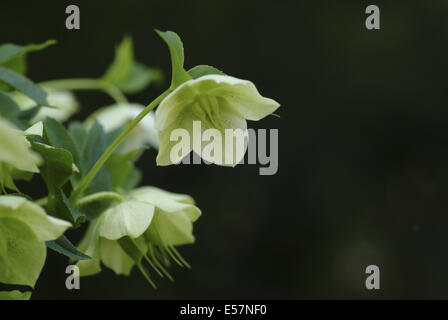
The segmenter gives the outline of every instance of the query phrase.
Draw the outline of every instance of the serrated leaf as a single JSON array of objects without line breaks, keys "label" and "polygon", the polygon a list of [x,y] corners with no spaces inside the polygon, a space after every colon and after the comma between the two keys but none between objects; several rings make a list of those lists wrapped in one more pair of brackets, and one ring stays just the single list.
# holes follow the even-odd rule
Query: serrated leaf
[{"label": "serrated leaf", "polygon": [[133,43],[131,37],[126,36],[116,48],[114,60],[102,78],[103,80],[112,84],[119,88],[122,91],[126,93],[135,93],[140,91],[152,83],[160,83],[162,79],[162,73],[157,69],[150,68],[134,60]]},{"label": "serrated leaf", "polygon": [[68,221],[72,223],[75,228],[77,227],[86,220],[86,215],[82,212],[77,209],[70,201],[67,197],[64,192],[61,188],[53,188],[49,187],[49,191],[47,207],[49,213],[57,217]]},{"label": "serrated leaf", "polygon": [[68,238],[63,235],[62,236],[55,240],[46,242],[46,246],[51,249],[59,253],[75,259],[78,260],[88,260],[92,259],[92,258],[79,251],[70,241]]},{"label": "serrated leaf", "polygon": [[122,187],[134,167],[133,162],[142,153],[142,149],[137,149],[130,152],[123,154],[113,154],[108,160],[105,165],[110,175],[111,179],[112,185],[115,190]]},{"label": "serrated leaf", "polygon": [[24,76],[14,71],[7,69],[3,67],[0,67],[0,79],[9,85],[20,91],[26,95],[40,105],[47,105],[48,107],[48,102],[46,101],[47,93],[43,90],[40,87]]},{"label": "serrated leaf", "polygon": [[[107,148],[110,143],[110,139],[101,126],[96,120],[85,137],[84,147],[81,153],[82,156],[81,161],[83,174],[87,174],[87,173]],[[103,166],[98,172],[86,190],[85,195],[103,191],[112,191],[113,189],[110,175],[107,169]],[[105,199],[83,206],[83,212],[85,212],[89,220],[94,219],[109,206],[111,200]]]},{"label": "serrated leaf", "polygon": [[123,190],[129,191],[133,189],[138,186],[142,178],[142,174],[140,170],[138,168],[134,167],[127,176],[124,182],[123,182],[121,186]]},{"label": "serrated leaf", "polygon": [[56,187],[61,187],[68,181],[70,177],[73,173],[73,157],[70,151],[61,148],[57,148],[29,139],[31,141],[32,149],[36,151],[41,155],[44,160],[44,164],[40,167],[40,171],[42,176],[48,185]]},{"label": "serrated leaf", "polygon": [[206,65],[199,65],[195,67],[189,70],[188,69],[188,74],[194,79],[207,75],[215,74],[220,75],[225,75],[225,73],[218,69],[214,67]]},{"label": "serrated leaf", "polygon": [[81,157],[82,154],[83,156],[85,144],[87,139],[88,133],[84,126],[81,122],[74,121],[69,124],[69,126],[68,130],[71,137],[74,143],[78,153],[80,156],[80,164],[78,167],[82,173],[82,170],[83,172]]},{"label": "serrated leaf", "polygon": [[172,70],[172,75],[171,88],[173,89],[181,84],[186,81],[191,80],[190,75],[185,71],[184,66],[184,50],[182,42],[180,38],[175,32],[169,31],[164,32],[157,30],[155,30],[159,36],[163,39],[168,46],[171,58]]},{"label": "serrated leaf", "polygon": [[125,36],[121,43],[116,47],[114,61],[108,69],[103,77],[103,79],[109,82],[114,83],[119,82],[125,79],[132,65],[134,60],[133,51],[133,45],[131,37]]},{"label": "serrated leaf", "polygon": [[72,153],[73,159],[76,166],[79,167],[81,166],[80,161],[80,156],[77,148],[72,138],[68,132],[62,124],[56,120],[52,118],[47,118],[44,123],[45,136],[53,147],[66,149]]},{"label": "serrated leaf", "polygon": [[122,81],[114,83],[118,88],[124,92],[129,94],[136,93],[142,90],[152,84],[160,84],[163,80],[163,76],[162,72],[158,69],[154,68],[150,68],[138,62],[134,62],[131,67],[126,77]]}]

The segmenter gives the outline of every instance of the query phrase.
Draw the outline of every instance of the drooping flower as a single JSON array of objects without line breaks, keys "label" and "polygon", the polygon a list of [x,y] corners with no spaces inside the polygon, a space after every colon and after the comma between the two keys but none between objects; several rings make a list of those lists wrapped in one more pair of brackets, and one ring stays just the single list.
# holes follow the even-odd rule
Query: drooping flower
[{"label": "drooping flower", "polygon": [[4,190],[5,187],[10,189],[17,190],[13,180],[17,170],[35,173],[39,172],[37,165],[40,163],[41,159],[39,155],[31,150],[30,144],[27,140],[24,132],[17,129],[7,121],[0,118],[0,190]]},{"label": "drooping flower", "polygon": [[33,287],[37,279],[44,264],[46,256],[46,250],[45,241],[55,240],[64,233],[67,228],[71,227],[71,223],[50,216],[38,205],[22,197],[16,196],[2,195],[0,201],[0,281],[7,284],[26,285]]},{"label": "drooping flower", "polygon": [[177,252],[175,246],[193,243],[195,239],[193,235],[193,222],[197,220],[202,212],[195,206],[194,201],[190,196],[168,192],[154,187],[141,187],[130,192],[123,201],[115,203],[98,218],[91,222],[85,236],[77,248],[94,259],[78,261],[81,276],[96,274],[101,270],[100,261],[118,274],[129,275],[135,264],[140,269],[147,279],[151,281],[141,263],[144,258],[155,270],[160,275],[170,277],[165,268],[167,255],[180,264],[188,265]]},{"label": "drooping flower", "polygon": [[[107,133],[125,127],[128,121],[133,120],[144,108],[144,106],[136,103],[120,103],[102,108],[97,111],[90,116],[86,123],[89,125],[93,120],[97,120],[102,126]],[[152,111],[142,119],[126,138],[122,151],[125,153],[140,148],[145,145],[149,145],[154,148],[158,149],[159,145],[158,137],[155,125],[154,113]]]},{"label": "drooping flower", "polygon": [[[181,84],[162,101],[156,111],[156,126],[159,136],[160,146],[157,161],[157,165],[169,165],[179,161],[192,150],[205,160],[214,164],[235,166],[243,157],[247,147],[247,120],[257,121],[274,112],[280,105],[274,100],[261,96],[252,82],[224,75],[213,74],[203,76],[193,80],[189,80]],[[219,156],[210,156],[210,152],[203,152],[207,145],[201,142],[203,133],[209,129],[217,129],[222,138],[226,136],[226,129],[239,130],[244,133],[244,140],[242,153],[232,147],[228,148],[224,142],[220,143],[218,148]],[[189,135],[189,142],[173,155],[172,149],[177,143],[172,134],[177,129],[182,129]],[[194,126],[195,122],[201,124],[198,131]],[[233,146],[237,145],[234,140]]]},{"label": "drooping flower", "polygon": [[[43,120],[48,117],[53,118],[61,122],[68,120],[72,115],[78,111],[79,107],[79,103],[72,92],[63,90],[55,90],[45,86],[41,86],[43,90],[47,92],[47,98],[48,104],[53,107],[42,106],[32,120],[33,123]],[[20,92],[16,91],[9,96],[16,102],[20,109],[25,110],[35,106],[36,102]]]}]

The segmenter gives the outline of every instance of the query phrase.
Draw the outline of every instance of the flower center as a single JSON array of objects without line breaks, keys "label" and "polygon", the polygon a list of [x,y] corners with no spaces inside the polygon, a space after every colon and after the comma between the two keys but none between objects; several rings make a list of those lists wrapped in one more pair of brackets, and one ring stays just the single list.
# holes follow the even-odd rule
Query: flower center
[{"label": "flower center", "polygon": [[217,99],[215,96],[207,95],[199,95],[196,101],[193,106],[193,111],[196,116],[198,116],[200,120],[207,123],[211,126],[220,129],[224,128],[221,123],[221,119],[219,109],[219,104]]}]

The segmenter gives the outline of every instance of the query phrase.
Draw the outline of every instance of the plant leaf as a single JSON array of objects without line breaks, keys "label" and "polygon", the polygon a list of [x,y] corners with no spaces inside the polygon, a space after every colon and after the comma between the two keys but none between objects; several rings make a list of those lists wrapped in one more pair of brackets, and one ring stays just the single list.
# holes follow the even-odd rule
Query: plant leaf
[{"label": "plant leaf", "polygon": [[57,42],[54,40],[47,40],[46,42],[39,44],[31,44],[24,46],[8,43],[0,45],[0,64],[3,64],[26,54],[33,51],[38,51],[46,48],[51,45],[55,44]]},{"label": "plant leaf", "polygon": [[16,116],[20,110],[16,103],[7,95],[2,92],[0,92],[0,116],[4,118],[10,119]]},{"label": "plant leaf", "polygon": [[131,67],[134,60],[133,49],[133,45],[131,37],[125,36],[121,43],[116,47],[114,61],[108,69],[103,77],[103,79],[109,82],[114,83],[121,81],[126,77]]},{"label": "plant leaf", "polygon": [[40,142],[34,141],[33,139],[29,139],[32,145],[32,149],[38,152],[42,157],[45,160],[43,165],[39,167],[42,176],[46,182],[48,186],[57,187],[61,187],[68,181],[70,177],[73,173],[73,157],[70,151],[60,148],[56,148],[45,144]]},{"label": "plant leaf", "polygon": [[225,73],[218,69],[211,66],[205,65],[199,65],[195,67],[189,70],[188,69],[188,74],[194,79],[196,79],[203,76],[213,74],[221,75],[225,75]]},{"label": "plant leaf", "polygon": [[125,36],[120,44],[116,47],[114,60],[110,67],[107,70],[102,79],[116,86],[122,91],[126,93],[135,93],[140,91],[152,83],[160,83],[162,80],[162,75],[159,69],[150,68],[134,60],[133,44],[131,36]]},{"label": "plant leaf", "polygon": [[81,167],[80,160],[80,156],[77,148],[72,138],[68,132],[62,124],[56,120],[52,118],[47,118],[44,123],[45,136],[53,147],[66,149],[72,153],[74,163],[78,168]]},{"label": "plant leaf", "polygon": [[118,88],[124,92],[129,94],[136,93],[142,90],[152,84],[161,84],[163,80],[163,74],[159,69],[155,68],[151,68],[137,62],[134,62],[131,67],[125,79],[119,82],[114,83]]},{"label": "plant leaf", "polygon": [[133,161],[138,158],[141,153],[142,153],[142,149],[137,149],[130,152],[123,154],[113,154],[108,160],[105,165],[110,174],[112,185],[114,189],[121,188],[126,181],[133,168],[134,168]]},{"label": "plant leaf", "polygon": [[48,106],[48,102],[46,101],[47,93],[43,90],[40,87],[24,76],[14,71],[1,67],[0,68],[0,79],[23,93],[40,105],[44,105]]},{"label": "plant leaf", "polygon": [[58,238],[58,239],[51,241],[47,241],[46,244],[47,247],[59,253],[75,259],[78,260],[91,260],[92,258],[79,251],[70,241],[68,238],[63,235]]},{"label": "plant leaf", "polygon": [[175,32],[169,31],[164,32],[157,30],[155,30],[160,37],[165,41],[168,46],[171,58],[172,68],[172,75],[171,88],[173,89],[181,84],[186,81],[191,80],[190,75],[185,71],[184,66],[184,50],[182,42],[180,38]]}]

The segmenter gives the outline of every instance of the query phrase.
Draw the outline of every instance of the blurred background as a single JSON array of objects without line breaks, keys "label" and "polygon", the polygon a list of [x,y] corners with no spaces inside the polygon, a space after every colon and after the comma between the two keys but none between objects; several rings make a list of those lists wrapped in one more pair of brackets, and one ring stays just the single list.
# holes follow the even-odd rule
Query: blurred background
[{"label": "blurred background", "polygon": [[[268,117],[257,123],[249,122],[249,128],[279,128],[279,170],[275,176],[258,176],[258,165],[240,165],[233,169],[207,165],[156,167],[154,150],[148,150],[138,163],[144,170],[144,184],[150,184],[175,192],[192,194],[204,214],[195,224],[196,245],[181,247],[182,254],[193,266],[192,271],[173,266],[174,283],[157,279],[159,290],[153,290],[136,269],[130,277],[116,276],[106,267],[100,275],[81,279],[81,290],[68,291],[65,287],[67,259],[51,251],[33,295],[33,299],[98,299],[227,298],[278,299],[327,298],[448,298],[448,127],[446,74],[448,70],[448,4],[445,0],[385,1],[219,1],[201,0],[179,1],[3,1],[0,12],[0,41],[20,44],[37,43],[53,38],[59,40],[57,45],[29,56],[29,76],[35,82],[61,78],[101,76],[112,61],[115,47],[126,33],[133,35],[136,59],[150,66],[160,66],[169,79],[170,65],[168,50],[152,28],[177,31],[184,43],[187,68],[202,64],[212,65],[235,77],[252,80],[262,94],[281,103],[280,118]],[[82,120],[95,109],[113,103],[105,94],[94,92],[77,93],[84,109],[73,118]],[[379,5],[381,12],[381,30],[369,31],[365,28],[365,7],[370,4]],[[77,3],[81,12],[81,29],[73,32],[65,28],[65,7]],[[365,267],[372,263],[381,269],[381,290],[365,289]],[[144,104],[150,102],[165,87],[152,87],[128,99]],[[76,243],[83,233],[83,229],[69,232],[68,236]],[[43,190],[32,190],[36,197],[45,194]]]}]

